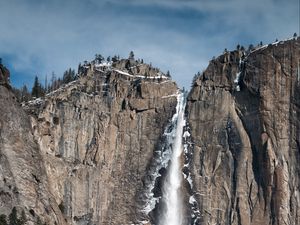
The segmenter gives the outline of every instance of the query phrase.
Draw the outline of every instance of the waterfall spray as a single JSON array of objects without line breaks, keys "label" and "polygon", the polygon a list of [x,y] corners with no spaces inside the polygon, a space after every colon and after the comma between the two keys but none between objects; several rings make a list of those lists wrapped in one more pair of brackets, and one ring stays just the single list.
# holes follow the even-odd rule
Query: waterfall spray
[{"label": "waterfall spray", "polygon": [[171,144],[172,151],[172,155],[170,160],[170,164],[168,170],[162,189],[162,199],[164,206],[164,211],[159,221],[159,225],[183,225],[183,205],[181,195],[181,185],[183,177],[182,172],[181,157],[183,152],[183,148],[182,139],[183,129],[186,123],[184,116],[185,104],[185,98],[184,93],[178,94],[178,101],[176,110],[176,114],[174,116],[175,120],[173,120],[174,126],[172,132],[173,140]]}]

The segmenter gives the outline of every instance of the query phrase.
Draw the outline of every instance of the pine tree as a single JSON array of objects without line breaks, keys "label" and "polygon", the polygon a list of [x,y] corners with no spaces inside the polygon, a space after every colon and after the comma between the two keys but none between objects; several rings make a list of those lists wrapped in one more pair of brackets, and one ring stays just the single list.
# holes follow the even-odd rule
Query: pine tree
[{"label": "pine tree", "polygon": [[254,48],[253,44],[250,44],[248,48],[248,51],[250,51],[254,49]]},{"label": "pine tree", "polygon": [[82,70],[81,62],[80,64],[79,62],[77,73],[80,74],[81,74]]},{"label": "pine tree", "polygon": [[39,90],[40,84],[37,76],[35,76],[34,85],[33,83],[32,93],[31,93],[33,97],[37,97],[36,98],[40,97],[39,94],[40,96]]},{"label": "pine tree", "polygon": [[36,75],[35,80],[33,86],[31,96],[32,94],[32,97],[38,98],[44,96],[45,92],[45,91],[43,87],[40,83],[37,76]]},{"label": "pine tree", "polygon": [[45,83],[44,87],[45,89],[45,93],[48,93],[48,87],[47,89],[48,85],[48,83],[47,74],[45,77]]},{"label": "pine tree", "polygon": [[25,212],[26,211],[22,210],[20,218],[18,219],[19,225],[24,225],[27,221],[26,217]]},{"label": "pine tree", "polygon": [[56,77],[56,76],[54,72],[52,72],[51,81],[51,86],[50,84],[51,89],[50,87],[51,90],[49,91],[53,91],[57,89],[55,85],[56,85],[56,80],[57,82]]},{"label": "pine tree", "polygon": [[17,211],[15,206],[12,210],[12,211],[9,216],[9,225],[19,225],[18,222]]},{"label": "pine tree", "polygon": [[200,73],[198,72],[199,73],[195,74],[192,80],[192,85],[194,85],[194,84],[197,80],[199,76]]},{"label": "pine tree", "polygon": [[57,90],[63,83],[63,82],[61,78],[58,78],[56,82]]},{"label": "pine tree", "polygon": [[116,55],[112,57],[112,62],[117,62],[118,60]]},{"label": "pine tree", "polygon": [[72,81],[73,80],[75,75],[73,77],[73,74],[71,68],[70,69],[65,71],[63,75],[63,83],[66,84]]},{"label": "pine tree", "polygon": [[8,225],[6,217],[6,215],[2,214],[0,216],[0,225]]},{"label": "pine tree", "polygon": [[100,54],[96,54],[95,56],[95,60],[96,64],[101,64],[101,63],[104,59],[104,57]]},{"label": "pine tree", "polygon": [[166,76],[170,78],[171,76],[169,71],[167,71]]},{"label": "pine tree", "polygon": [[134,60],[134,55],[133,51],[130,51],[129,56],[128,60],[129,59],[130,60]]},{"label": "pine tree", "polygon": [[35,224],[36,225],[43,225],[43,224],[39,216],[38,215],[37,220]]},{"label": "pine tree", "polygon": [[76,78],[76,74],[74,69],[72,70],[71,71],[71,78],[73,82]]}]

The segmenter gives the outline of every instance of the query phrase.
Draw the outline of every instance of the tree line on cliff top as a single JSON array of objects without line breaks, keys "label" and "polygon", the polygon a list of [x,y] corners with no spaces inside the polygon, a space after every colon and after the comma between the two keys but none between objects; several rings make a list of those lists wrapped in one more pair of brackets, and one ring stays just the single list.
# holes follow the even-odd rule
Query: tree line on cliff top
[{"label": "tree line on cliff top", "polygon": [[[38,98],[43,97],[47,94],[54,91],[67,84],[78,79],[80,75],[84,74],[90,64],[88,61],[84,61],[83,64],[79,63],[77,72],[76,74],[75,70],[70,68],[65,71],[61,77],[58,77],[53,71],[49,80],[47,75],[42,83],[39,78],[39,76],[35,76],[31,91],[25,83],[21,88],[13,88],[13,91],[19,102],[26,102],[30,100]],[[105,58],[100,54],[96,54],[94,60],[91,62],[95,64],[100,64],[105,62]],[[113,63],[119,61],[120,57],[116,55],[112,57],[108,56],[106,59],[106,63]],[[134,60],[134,51],[130,51],[128,58],[130,60]],[[136,61],[142,64],[144,63],[143,58]],[[170,77],[170,73],[169,70],[166,74],[166,76]],[[2,59],[0,57],[0,63],[2,63]],[[151,62],[149,67],[153,68],[152,67]]]}]

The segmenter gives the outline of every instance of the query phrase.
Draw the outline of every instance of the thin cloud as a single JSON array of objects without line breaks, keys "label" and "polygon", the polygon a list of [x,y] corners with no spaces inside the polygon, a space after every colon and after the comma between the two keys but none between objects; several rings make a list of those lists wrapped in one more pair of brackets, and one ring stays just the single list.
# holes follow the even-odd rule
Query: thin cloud
[{"label": "thin cloud", "polygon": [[23,1],[10,0],[1,3],[0,14],[1,28],[4,32],[0,32],[0,56],[7,57],[13,73],[26,75],[13,80],[15,85],[20,85],[37,74],[43,77],[53,71],[60,76],[67,67],[77,68],[78,63],[92,58],[96,52],[107,56],[117,54],[126,57],[131,50],[135,51],[137,57],[142,58],[165,71],[170,70],[175,80],[182,86],[189,87],[193,76],[198,71],[203,70],[212,56],[220,54],[226,48],[232,49],[239,43],[247,46],[251,43],[256,44],[260,41],[271,42],[277,38],[281,39],[292,35],[298,28],[298,13],[297,0],[286,1],[262,0],[245,1],[241,0],[216,1],[206,0],[191,0],[187,1],[175,0],[131,0],[127,1],[115,0],[106,1],[90,0],[84,1],[74,0],[58,1],[60,0],[46,1],[29,0]]}]

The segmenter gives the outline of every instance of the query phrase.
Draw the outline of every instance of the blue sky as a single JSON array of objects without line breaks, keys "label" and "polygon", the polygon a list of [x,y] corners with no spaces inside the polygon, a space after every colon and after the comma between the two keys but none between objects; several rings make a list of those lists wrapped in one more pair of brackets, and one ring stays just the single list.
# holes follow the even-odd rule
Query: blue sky
[{"label": "blue sky", "polygon": [[132,49],[135,53],[136,58],[143,58],[145,62],[150,63],[165,72],[169,70],[172,76],[181,87],[189,88],[193,75],[198,71],[204,70],[212,57],[221,54],[225,48],[234,49],[238,43],[247,47],[251,43],[255,45],[261,41],[265,43],[273,42],[276,38],[283,39],[293,36],[294,32],[299,33],[299,0],[156,0],[49,0],[45,1],[37,0],[0,0],[0,56],[11,72],[11,80],[14,86],[19,87],[26,83],[31,88],[35,74],[39,76],[42,81],[46,75],[50,77],[53,72],[60,77],[67,68],[77,68],[79,62],[93,59],[96,53],[100,53],[105,56],[116,54],[126,58]]}]

